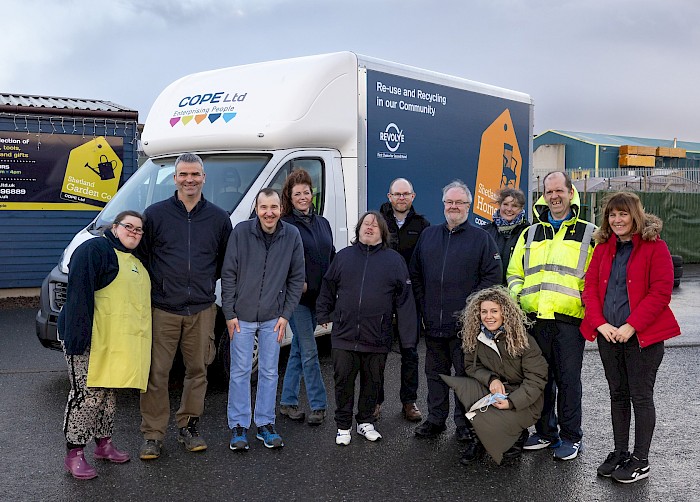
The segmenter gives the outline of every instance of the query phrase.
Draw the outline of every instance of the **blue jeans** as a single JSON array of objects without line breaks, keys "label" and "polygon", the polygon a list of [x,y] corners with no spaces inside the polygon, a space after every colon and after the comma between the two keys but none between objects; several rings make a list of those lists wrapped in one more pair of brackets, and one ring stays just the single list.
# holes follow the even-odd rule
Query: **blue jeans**
[{"label": "blue jeans", "polygon": [[253,322],[239,321],[241,331],[235,333],[230,345],[230,376],[227,413],[229,429],[238,426],[250,428],[251,420],[251,386],[250,382],[255,335],[258,334],[258,377],[254,421],[257,426],[261,426],[275,423],[275,409],[278,378],[278,365],[280,346],[277,340],[277,334],[273,331],[278,319],[261,322]]},{"label": "blue jeans", "polygon": [[311,410],[325,410],[327,406],[327,399],[325,386],[321,374],[316,341],[314,335],[316,324],[316,318],[315,311],[306,306],[299,304],[290,319],[290,326],[293,332],[293,337],[288,361],[284,378],[280,404],[285,405],[299,405],[299,395],[302,371],[308,400]]}]

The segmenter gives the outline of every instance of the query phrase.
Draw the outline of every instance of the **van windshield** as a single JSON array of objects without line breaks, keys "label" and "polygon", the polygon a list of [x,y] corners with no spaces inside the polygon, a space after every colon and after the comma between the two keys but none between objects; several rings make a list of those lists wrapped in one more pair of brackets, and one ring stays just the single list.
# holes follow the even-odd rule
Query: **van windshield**
[{"label": "van windshield", "polygon": [[[206,178],[202,192],[206,199],[221,207],[231,214],[272,156],[265,154],[249,154],[233,155],[211,154],[202,156]],[[118,192],[100,213],[91,229],[111,224],[119,213],[124,210],[135,210],[141,212],[148,206],[172,196],[176,189],[173,176],[176,157],[147,160]]]}]

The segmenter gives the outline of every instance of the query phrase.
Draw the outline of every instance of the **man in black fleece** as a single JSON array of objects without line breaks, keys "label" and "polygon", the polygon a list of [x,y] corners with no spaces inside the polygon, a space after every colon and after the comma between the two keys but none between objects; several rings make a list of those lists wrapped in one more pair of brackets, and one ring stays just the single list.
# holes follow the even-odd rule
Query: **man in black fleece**
[{"label": "man in black fleece", "polygon": [[206,200],[202,194],[205,176],[202,159],[198,155],[186,153],[179,156],[175,162],[174,180],[177,190],[173,197],[149,206],[145,211],[146,219],[143,238],[135,253],[148,267],[152,283],[151,294],[153,326],[152,358],[147,392],[142,394],[140,405],[142,419],[141,428],[145,441],[140,452],[141,460],[152,460],[160,456],[170,414],[168,378],[178,346],[181,350],[186,371],[180,407],[176,413],[176,420],[179,431],[178,439],[188,451],[203,451],[208,447],[198,431],[198,422],[203,412],[207,383],[207,367],[215,357],[214,330],[216,313],[215,290],[232,226],[228,214],[222,209]]},{"label": "man in black fleece", "polygon": [[[389,201],[381,206],[380,210],[386,221],[391,237],[390,247],[400,253],[408,266],[419,237],[423,230],[431,224],[426,218],[415,211],[413,204],[416,195],[410,182],[404,178],[396,178],[390,185],[387,196]],[[416,404],[418,385],[418,370],[419,362],[418,351],[414,348],[404,347],[399,343],[401,355],[401,378],[400,397],[402,405],[402,414],[408,421],[418,421],[422,420],[422,415]],[[375,414],[378,418],[384,398],[384,390],[382,385]]]}]

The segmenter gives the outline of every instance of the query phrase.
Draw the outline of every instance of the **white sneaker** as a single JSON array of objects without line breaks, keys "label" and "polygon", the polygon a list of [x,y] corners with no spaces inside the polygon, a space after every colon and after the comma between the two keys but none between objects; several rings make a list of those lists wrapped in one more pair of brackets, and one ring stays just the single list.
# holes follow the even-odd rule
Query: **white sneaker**
[{"label": "white sneaker", "polygon": [[351,429],[345,430],[341,429],[337,429],[336,442],[337,445],[341,445],[345,446],[350,444],[351,440]]},{"label": "white sneaker", "polygon": [[363,436],[370,441],[376,441],[382,438],[381,434],[375,429],[373,424],[369,423],[363,423],[357,425],[357,432]]}]

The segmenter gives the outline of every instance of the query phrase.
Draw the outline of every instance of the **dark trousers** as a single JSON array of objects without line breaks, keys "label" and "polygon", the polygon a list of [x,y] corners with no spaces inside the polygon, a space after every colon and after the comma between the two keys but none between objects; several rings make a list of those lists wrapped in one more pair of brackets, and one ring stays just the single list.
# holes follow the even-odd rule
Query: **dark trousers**
[{"label": "dark trousers", "polygon": [[572,442],[580,441],[583,435],[581,427],[582,417],[582,394],[581,371],[585,341],[577,325],[555,320],[537,319],[532,328],[532,334],[539,346],[549,366],[548,381],[544,391],[544,404],[541,417],[536,424],[536,431],[541,437],[554,441],[559,437]]},{"label": "dark trousers", "polygon": [[[400,373],[401,379],[400,392],[399,396],[402,404],[415,403],[417,399],[419,357],[416,347],[407,348],[403,347],[400,336],[398,334],[397,325],[395,321],[393,327],[395,337],[398,337],[401,357],[401,366]],[[382,404],[384,401],[384,373],[382,373],[382,380],[377,403]]]},{"label": "dark trousers", "polygon": [[363,423],[375,423],[373,414],[382,380],[387,354],[383,353],[373,353],[353,351],[333,348],[332,355],[334,370],[335,394],[336,405],[335,416],[337,428],[346,430],[351,428],[355,393],[355,382],[359,372],[360,378],[360,386],[358,406],[358,412],[355,417],[358,424]]},{"label": "dark trousers", "polygon": [[634,406],[635,438],[633,455],[640,459],[647,459],[654,429],[656,417],[653,394],[657,371],[664,356],[664,343],[660,342],[644,348],[640,348],[636,335],[625,343],[610,343],[602,335],[598,335],[597,340],[601,359],[609,386],[611,403],[611,412],[615,450],[628,452],[632,405]]},{"label": "dark trousers", "polygon": [[[453,367],[455,376],[465,376],[464,365],[464,357],[461,347],[461,339],[454,337],[432,337],[429,332],[425,338],[426,344],[425,371],[427,379],[428,396],[427,394],[428,416],[427,420],[437,425],[444,425],[449,414],[449,400],[450,390],[447,384],[440,378],[440,374],[451,375]],[[455,395],[454,421],[457,426],[466,426],[465,408]]]}]

